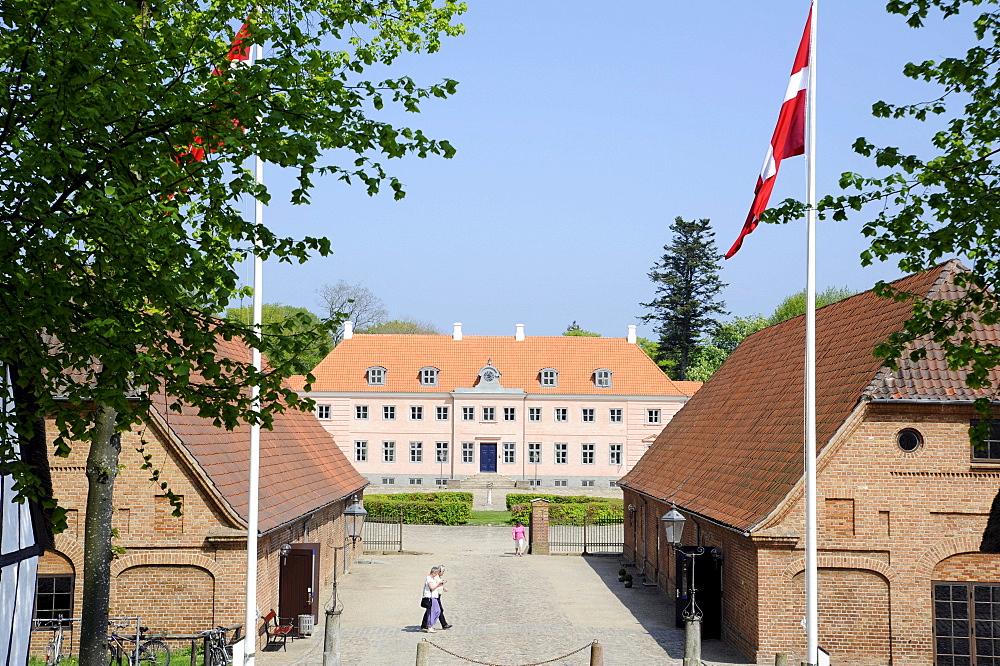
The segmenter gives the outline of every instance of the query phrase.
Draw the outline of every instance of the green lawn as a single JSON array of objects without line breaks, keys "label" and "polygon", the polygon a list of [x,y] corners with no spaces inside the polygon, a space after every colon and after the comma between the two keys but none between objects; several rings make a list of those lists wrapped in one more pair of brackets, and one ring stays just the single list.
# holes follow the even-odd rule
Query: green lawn
[{"label": "green lawn", "polygon": [[506,525],[511,523],[511,512],[507,511],[479,511],[473,510],[471,518],[467,524],[470,525]]}]

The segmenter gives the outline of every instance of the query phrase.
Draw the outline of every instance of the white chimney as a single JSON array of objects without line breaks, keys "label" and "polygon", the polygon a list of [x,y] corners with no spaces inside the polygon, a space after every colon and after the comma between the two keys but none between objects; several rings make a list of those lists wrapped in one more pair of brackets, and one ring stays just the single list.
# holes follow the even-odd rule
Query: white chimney
[{"label": "white chimney", "polygon": [[516,324],[516,332],[515,337],[516,341],[524,341],[525,337],[524,332],[524,324]]},{"label": "white chimney", "polygon": [[457,341],[462,340],[462,323],[456,322],[452,325],[454,326],[453,335],[453,339]]},{"label": "white chimney", "polygon": [[633,324],[628,326],[628,330],[627,341],[630,344],[636,344],[637,340],[636,334],[636,330],[637,326]]},{"label": "white chimney", "polygon": [[343,327],[344,325],[343,334],[343,339],[348,340],[353,338],[354,330],[354,326],[352,321],[345,321]]}]

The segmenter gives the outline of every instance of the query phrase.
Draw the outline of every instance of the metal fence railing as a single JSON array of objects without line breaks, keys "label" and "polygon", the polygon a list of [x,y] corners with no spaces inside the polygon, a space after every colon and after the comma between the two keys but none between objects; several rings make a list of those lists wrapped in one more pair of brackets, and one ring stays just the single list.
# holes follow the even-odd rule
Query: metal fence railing
[{"label": "metal fence railing", "polygon": [[558,553],[605,554],[622,554],[624,545],[623,517],[619,514],[607,517],[562,523],[561,521],[549,522],[549,552]]},{"label": "metal fence railing", "polygon": [[364,551],[388,551],[403,552],[403,525],[402,512],[397,516],[369,517],[365,520],[362,533]]}]

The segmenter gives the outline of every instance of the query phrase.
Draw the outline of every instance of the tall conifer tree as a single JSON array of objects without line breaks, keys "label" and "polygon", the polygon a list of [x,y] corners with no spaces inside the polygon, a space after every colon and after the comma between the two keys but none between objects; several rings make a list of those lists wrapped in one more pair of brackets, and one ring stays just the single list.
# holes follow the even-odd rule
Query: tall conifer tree
[{"label": "tall conifer tree", "polygon": [[670,227],[673,237],[671,243],[664,246],[664,255],[651,269],[648,275],[656,285],[655,299],[650,302],[640,304],[650,312],[639,318],[646,322],[656,322],[655,331],[659,337],[657,362],[668,365],[672,378],[685,380],[694,352],[702,335],[719,324],[714,315],[726,315],[725,303],[717,298],[720,292],[726,285],[719,278],[719,261],[721,257],[715,245],[714,234],[707,219],[687,221],[678,216]]}]

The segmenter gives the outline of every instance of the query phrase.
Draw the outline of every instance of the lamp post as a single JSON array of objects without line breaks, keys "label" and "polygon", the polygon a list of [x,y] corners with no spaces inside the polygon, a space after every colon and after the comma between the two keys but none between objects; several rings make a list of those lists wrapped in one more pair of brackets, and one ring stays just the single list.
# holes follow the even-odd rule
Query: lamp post
[{"label": "lamp post", "polygon": [[357,541],[361,540],[364,521],[368,513],[359,502],[357,495],[352,496],[352,504],[343,511],[346,521],[346,530],[347,536],[352,540],[352,545],[356,545]]},{"label": "lamp post", "polygon": [[[695,571],[696,555],[703,553],[703,548],[699,546],[693,554],[681,552],[681,557],[691,557],[691,569],[689,577],[688,604],[681,614],[685,624],[685,648],[683,662],[683,666],[698,666],[701,662],[701,626],[703,614],[696,602]],[[670,511],[661,518],[664,528],[667,541],[671,543],[675,550],[679,550],[681,538],[686,520],[683,515],[672,506]]]}]

